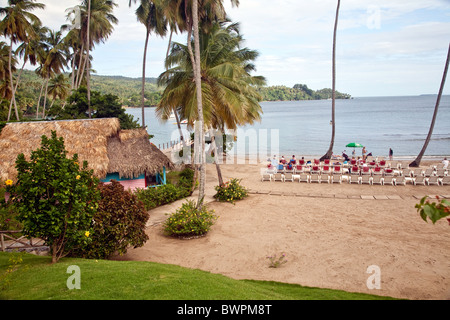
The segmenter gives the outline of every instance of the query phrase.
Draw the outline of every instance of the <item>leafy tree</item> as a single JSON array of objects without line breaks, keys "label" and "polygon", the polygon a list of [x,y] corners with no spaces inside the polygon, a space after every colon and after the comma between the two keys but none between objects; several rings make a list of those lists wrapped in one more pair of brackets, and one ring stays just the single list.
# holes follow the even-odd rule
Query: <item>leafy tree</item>
[{"label": "leafy tree", "polygon": [[16,183],[9,188],[14,204],[19,213],[18,220],[23,223],[23,231],[26,236],[42,238],[51,249],[52,263],[56,262],[75,248],[88,241],[92,228],[92,218],[98,207],[99,193],[97,188],[98,180],[92,176],[92,170],[87,170],[87,161],[81,167],[78,162],[78,156],[74,155],[72,159],[67,158],[67,151],[65,150],[63,138],[58,138],[54,130],[50,139],[44,135],[41,141],[41,147],[31,153],[30,161],[26,160],[24,154],[17,156],[16,165],[18,175]]}]

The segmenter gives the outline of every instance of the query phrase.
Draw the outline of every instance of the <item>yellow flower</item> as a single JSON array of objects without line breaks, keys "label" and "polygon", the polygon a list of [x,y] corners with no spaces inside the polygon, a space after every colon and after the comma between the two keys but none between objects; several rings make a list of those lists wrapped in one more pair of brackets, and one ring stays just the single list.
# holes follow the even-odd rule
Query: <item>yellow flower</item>
[{"label": "yellow flower", "polygon": [[85,234],[86,237],[89,237],[90,233],[89,231],[86,231]]},{"label": "yellow flower", "polygon": [[76,178],[78,180],[82,177],[79,175],[77,175]]},{"label": "yellow flower", "polygon": [[8,186],[12,186],[13,185],[13,181],[9,179],[5,181],[5,184]]}]

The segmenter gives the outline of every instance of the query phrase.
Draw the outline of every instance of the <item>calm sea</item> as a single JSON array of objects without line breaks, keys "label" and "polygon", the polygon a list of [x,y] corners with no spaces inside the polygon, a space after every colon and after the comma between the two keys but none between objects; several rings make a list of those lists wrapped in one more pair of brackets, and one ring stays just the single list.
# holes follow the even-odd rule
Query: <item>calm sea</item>
[{"label": "calm sea", "polygon": [[[340,155],[345,149],[350,156],[353,149],[344,147],[351,142],[361,143],[375,156],[388,156],[389,147],[393,149],[395,157],[414,158],[418,154],[422,147],[430,126],[437,95],[424,95],[422,96],[387,97],[367,97],[336,101],[336,134],[333,152]],[[289,156],[322,156],[328,149],[331,137],[331,100],[315,100],[317,101],[261,102],[263,113],[261,122],[250,126],[245,126],[238,131],[238,141],[234,150],[235,154],[259,154],[262,158],[275,154]],[[424,155],[429,158],[450,156],[450,95],[442,96],[432,138]],[[178,131],[174,120],[163,123],[156,119],[153,108],[148,108],[145,115],[149,133],[155,136],[151,141],[158,146],[178,138]],[[140,119],[141,109],[127,109],[127,113],[132,114],[136,119]],[[361,149],[356,149],[356,156],[361,155]]]}]

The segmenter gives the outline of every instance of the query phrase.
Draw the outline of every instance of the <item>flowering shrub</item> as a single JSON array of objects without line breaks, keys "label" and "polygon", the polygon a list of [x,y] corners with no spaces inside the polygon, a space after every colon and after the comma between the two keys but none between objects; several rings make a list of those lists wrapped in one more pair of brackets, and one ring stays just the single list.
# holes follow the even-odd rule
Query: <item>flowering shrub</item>
[{"label": "flowering shrub", "polygon": [[149,218],[148,212],[146,211],[142,202],[138,200],[136,196],[124,189],[123,185],[113,179],[111,184],[100,183],[98,187],[100,191],[101,198],[98,204],[98,209],[93,218],[93,228],[92,232],[86,231],[84,234],[86,238],[91,238],[91,242],[75,251],[74,255],[85,258],[105,259],[114,254],[126,254],[128,247],[141,247],[148,240],[148,236],[145,232],[146,224]]},{"label": "flowering shrub", "polygon": [[80,168],[77,155],[74,155],[72,159],[67,158],[63,138],[57,138],[56,132],[52,130],[52,138],[42,137],[41,147],[31,152],[30,161],[26,160],[24,154],[17,156],[16,167],[18,172],[17,181],[7,180],[6,185],[6,191],[10,193],[10,197],[14,206],[18,212],[18,219],[23,225],[23,232],[25,236],[42,238],[51,249],[53,263],[73,249],[90,241],[90,237],[86,237],[86,231],[91,231],[92,218],[97,209],[99,194],[97,187],[98,180],[92,176],[92,170],[87,170],[87,161]]},{"label": "flowering shrub", "polygon": [[286,263],[287,262],[285,253],[283,253],[278,256],[276,254],[272,256],[268,256],[267,258],[269,261],[269,267],[272,268],[277,268]]},{"label": "flowering shrub", "polygon": [[191,200],[187,200],[187,202],[183,203],[181,207],[167,219],[164,224],[164,231],[167,236],[184,237],[200,236],[206,234],[217,218],[214,214],[214,210],[210,210],[204,205],[201,209],[197,209],[196,203]]},{"label": "flowering shrub", "polygon": [[240,180],[236,179],[232,179],[220,186],[216,186],[215,189],[218,192],[213,196],[220,201],[230,202],[234,204],[236,200],[240,200],[248,196],[248,192],[246,188],[240,185]]}]

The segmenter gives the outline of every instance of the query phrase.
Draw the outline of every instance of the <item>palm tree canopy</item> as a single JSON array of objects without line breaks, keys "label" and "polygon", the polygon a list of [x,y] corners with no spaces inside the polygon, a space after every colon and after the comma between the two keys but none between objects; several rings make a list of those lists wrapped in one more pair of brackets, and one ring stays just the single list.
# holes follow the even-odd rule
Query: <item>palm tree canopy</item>
[{"label": "palm tree canopy", "polygon": [[[239,125],[259,121],[262,111],[258,102],[262,99],[256,91],[256,86],[265,84],[265,78],[251,76],[249,72],[255,69],[251,62],[259,56],[256,51],[241,47],[243,39],[239,32],[239,25],[235,23],[226,25],[229,22],[217,22],[212,24],[208,33],[203,31],[200,35],[201,66],[203,112],[205,124],[214,128],[222,129],[226,128],[234,129]],[[178,110],[182,119],[187,119],[191,127],[197,118],[196,91],[193,70],[187,46],[179,43],[173,43],[171,52],[166,61],[167,71],[159,76],[158,83],[167,87],[155,112],[159,118],[165,120],[172,110]]]},{"label": "palm tree canopy", "polygon": [[5,16],[0,23],[0,34],[11,39],[11,43],[23,42],[27,41],[27,39],[34,36],[34,31],[32,27],[32,24],[40,21],[38,17],[30,12],[36,9],[44,9],[45,5],[41,3],[35,3],[35,0],[8,0],[9,6],[0,8],[0,16]]}]

